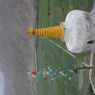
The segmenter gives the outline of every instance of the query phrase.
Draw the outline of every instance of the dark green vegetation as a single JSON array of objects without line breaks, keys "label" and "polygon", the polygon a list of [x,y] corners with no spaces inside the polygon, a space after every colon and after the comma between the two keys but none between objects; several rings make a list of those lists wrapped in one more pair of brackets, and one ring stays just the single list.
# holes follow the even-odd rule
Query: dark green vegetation
[{"label": "dark green vegetation", "polygon": [[[38,10],[38,27],[44,27],[51,26],[59,24],[59,22],[64,21],[65,18],[68,12],[74,9],[79,9],[87,11],[87,10],[90,11],[92,7],[92,0],[38,0],[39,7]],[[65,68],[70,68],[80,66],[80,62],[82,61],[86,61],[88,57],[88,60],[90,55],[87,51],[87,53],[78,54],[74,55],[76,56],[76,59],[73,58],[65,52],[60,49],[46,39],[42,38],[38,38],[37,51],[37,52],[38,70],[42,70],[44,67],[48,67],[48,66],[52,68],[53,69],[55,69],[61,66]],[[45,79],[39,80],[38,81],[38,86],[37,91],[38,89],[38,95],[86,95],[89,84],[88,74],[88,70],[81,70],[78,74],[74,75],[71,80],[67,79],[70,77],[62,78],[57,78],[56,80],[52,81],[50,79],[48,80],[43,80]],[[65,43],[57,39],[55,39],[47,38],[52,40],[61,46],[65,49],[66,49]]]},{"label": "dark green vegetation", "polygon": [[93,92],[91,85],[92,84],[89,84],[87,92],[87,95],[95,95]]}]

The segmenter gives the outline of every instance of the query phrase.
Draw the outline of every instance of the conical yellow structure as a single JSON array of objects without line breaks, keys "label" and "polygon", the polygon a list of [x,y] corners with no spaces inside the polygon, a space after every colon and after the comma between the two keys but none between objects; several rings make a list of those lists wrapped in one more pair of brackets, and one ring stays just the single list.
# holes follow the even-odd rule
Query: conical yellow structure
[{"label": "conical yellow structure", "polygon": [[51,27],[39,29],[34,29],[31,27],[29,27],[28,32],[27,32],[29,37],[32,37],[33,35],[38,36],[50,37],[59,38],[61,39],[64,38],[64,28],[61,26],[53,26],[55,27]]}]

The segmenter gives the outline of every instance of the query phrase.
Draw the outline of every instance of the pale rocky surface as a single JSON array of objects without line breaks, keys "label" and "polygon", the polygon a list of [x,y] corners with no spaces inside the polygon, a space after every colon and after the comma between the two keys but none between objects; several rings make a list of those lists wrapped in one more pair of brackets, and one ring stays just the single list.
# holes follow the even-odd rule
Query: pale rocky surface
[{"label": "pale rocky surface", "polygon": [[34,5],[35,0],[0,0],[0,95],[33,95],[33,82],[30,74],[28,73],[35,69],[34,67],[35,63],[35,38],[30,39],[26,36],[26,32],[29,25],[30,25],[34,26],[35,24],[36,14],[35,10]]},{"label": "pale rocky surface", "polygon": [[[90,13],[91,23],[91,27],[92,31],[94,31],[95,33],[95,0],[93,0],[94,2],[93,3],[93,7],[91,12]],[[94,94],[95,92],[95,69],[91,69],[89,73],[89,76],[92,87]],[[94,66],[95,68],[95,48],[93,51],[92,49],[90,61],[90,66]]]}]

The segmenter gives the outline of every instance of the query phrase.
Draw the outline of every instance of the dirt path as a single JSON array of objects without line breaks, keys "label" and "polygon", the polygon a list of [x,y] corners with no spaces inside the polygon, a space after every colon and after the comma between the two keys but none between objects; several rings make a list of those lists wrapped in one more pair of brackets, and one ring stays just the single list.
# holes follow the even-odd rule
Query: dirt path
[{"label": "dirt path", "polygon": [[34,26],[36,14],[34,13],[36,13],[34,9],[34,0],[0,0],[0,83],[3,83],[1,84],[0,85],[0,95],[33,95],[32,90],[33,89],[32,85],[32,81],[31,76],[27,73],[32,71],[35,63],[35,38],[32,38],[32,40],[29,40],[26,36],[26,32],[29,25],[29,24],[33,26]]}]

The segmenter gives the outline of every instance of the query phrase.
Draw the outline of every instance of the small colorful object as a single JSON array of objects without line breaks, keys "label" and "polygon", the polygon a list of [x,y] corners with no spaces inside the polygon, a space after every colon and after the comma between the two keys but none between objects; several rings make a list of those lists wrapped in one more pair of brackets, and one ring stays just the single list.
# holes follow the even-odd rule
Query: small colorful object
[{"label": "small colorful object", "polygon": [[34,71],[30,74],[32,74],[32,76],[37,76],[38,72]]}]

